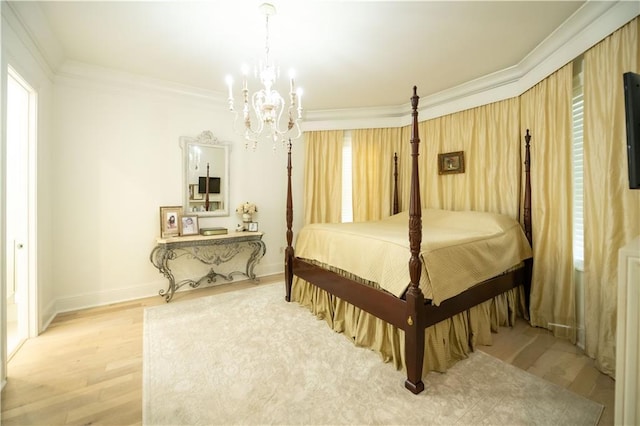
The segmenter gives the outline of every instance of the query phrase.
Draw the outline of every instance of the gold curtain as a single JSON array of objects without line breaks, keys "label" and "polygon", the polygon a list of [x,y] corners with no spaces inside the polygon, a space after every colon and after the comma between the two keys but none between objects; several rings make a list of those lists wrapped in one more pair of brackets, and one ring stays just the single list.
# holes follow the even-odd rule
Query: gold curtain
[{"label": "gold curtain", "polygon": [[335,131],[322,131],[304,132],[306,143],[304,177],[304,223],[337,223],[341,221],[342,168],[343,131],[339,130]]},{"label": "gold curtain", "polygon": [[[458,210],[479,210],[505,214],[518,219],[521,168],[519,122],[519,98],[513,98],[419,123],[419,172],[422,207]],[[400,211],[407,210],[409,204],[411,165],[410,146],[411,126],[401,127],[400,143],[395,148],[399,157],[399,177]],[[464,150],[465,162],[465,172],[461,174],[438,175],[438,154]]]},{"label": "gold curtain", "polygon": [[393,155],[400,143],[402,132],[400,128],[383,128],[377,129],[353,130],[352,135],[353,175],[353,222],[381,219],[390,215],[392,211],[393,177]]},{"label": "gold curtain", "polygon": [[615,352],[617,301],[617,267],[618,249],[640,234],[640,191],[628,189],[625,117],[622,76],[625,71],[640,72],[640,28],[638,17],[585,53],[584,62],[584,108],[585,231],[585,313],[586,353],[596,359],[596,364],[601,371],[611,375],[615,374]]},{"label": "gold curtain", "polygon": [[[506,100],[459,112],[420,123],[421,154],[420,178],[422,203],[423,207],[438,208],[454,210],[477,210],[505,214],[518,219],[518,213],[520,186],[520,143],[518,112],[519,98],[512,98]],[[465,172],[460,174],[438,175],[438,154],[464,150]]]},{"label": "gold curtain", "polygon": [[573,67],[570,63],[521,95],[521,134],[528,128],[531,133],[531,181],[534,266],[530,305],[531,324],[549,329],[556,335],[570,339],[575,344],[576,336],[575,288],[573,278],[572,219],[572,87]]}]

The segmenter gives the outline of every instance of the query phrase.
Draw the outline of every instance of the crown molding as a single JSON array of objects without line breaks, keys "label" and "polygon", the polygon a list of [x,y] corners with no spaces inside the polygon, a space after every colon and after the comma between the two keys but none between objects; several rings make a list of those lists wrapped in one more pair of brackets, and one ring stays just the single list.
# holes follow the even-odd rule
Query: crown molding
[{"label": "crown molding", "polygon": [[[438,93],[422,97],[419,109],[421,120],[433,118],[518,96],[640,14],[640,1],[588,1],[518,64]],[[226,97],[220,93],[73,61],[65,61],[61,48],[53,36],[39,6],[30,2],[5,1],[2,8],[12,11],[6,19],[13,28],[28,39],[28,47],[53,75],[55,83],[78,87],[83,86],[107,90],[189,100],[216,110],[226,111]],[[383,107],[327,110],[306,110],[301,125],[302,131],[343,129],[397,127],[411,124],[410,103]]]},{"label": "crown molding", "polygon": [[2,1],[2,18],[19,37],[22,42],[39,64],[43,71],[52,80],[58,67],[63,63],[64,59],[63,49],[52,32],[48,22],[37,2],[13,1]]},{"label": "crown molding", "polygon": [[185,101],[221,111],[227,111],[226,106],[227,99],[219,93],[200,88],[134,74],[76,61],[65,61],[55,75],[55,83],[63,86],[89,89],[115,93],[124,93],[130,96],[138,95],[147,97],[164,98],[180,101]]},{"label": "crown molding", "polygon": [[[421,97],[419,110],[421,120],[430,119],[503,100],[520,95],[548,76],[580,55],[619,28],[640,14],[640,2],[632,1],[588,1],[520,62],[516,65],[432,95]],[[311,111],[307,111],[302,127],[304,131],[343,129],[394,127],[409,125],[411,121],[410,110],[410,102],[402,105],[385,108],[378,108],[373,111],[360,109]],[[363,113],[374,113],[367,117]]]}]

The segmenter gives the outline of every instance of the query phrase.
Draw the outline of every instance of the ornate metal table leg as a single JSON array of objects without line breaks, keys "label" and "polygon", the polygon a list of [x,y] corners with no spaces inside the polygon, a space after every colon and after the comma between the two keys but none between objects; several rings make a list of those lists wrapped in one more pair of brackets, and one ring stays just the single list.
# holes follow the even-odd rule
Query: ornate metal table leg
[{"label": "ornate metal table leg", "polygon": [[168,279],[169,283],[168,288],[159,290],[159,295],[164,297],[166,302],[169,302],[172,298],[176,290],[175,279],[171,270],[168,262],[176,256],[172,249],[167,249],[162,246],[157,246],[151,251],[150,260],[155,267]]},{"label": "ornate metal table leg", "polygon": [[246,275],[248,277],[254,281],[258,281],[254,272],[254,268],[258,261],[263,257],[266,252],[266,245],[262,240],[250,242],[247,244],[254,249],[253,250],[247,262]]}]

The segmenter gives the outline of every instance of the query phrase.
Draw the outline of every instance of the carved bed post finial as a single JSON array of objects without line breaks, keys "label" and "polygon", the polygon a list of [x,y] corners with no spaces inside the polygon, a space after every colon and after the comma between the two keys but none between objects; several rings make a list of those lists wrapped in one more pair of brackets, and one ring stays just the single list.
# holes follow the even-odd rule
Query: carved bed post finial
[{"label": "carved bed post finial", "polygon": [[[526,129],[525,140],[525,159],[524,163],[525,167],[525,187],[523,213],[524,229],[526,238],[533,249],[532,224],[532,219],[531,206],[532,202],[531,197],[531,183],[530,166],[531,162],[530,155],[530,144],[531,136],[528,129]],[[533,264],[533,259],[529,259],[525,260],[525,279],[524,286],[526,314],[530,316],[530,296],[532,284]]]},{"label": "carved bed post finial", "polygon": [[409,262],[410,284],[405,295],[406,305],[407,325],[405,329],[405,345],[407,378],[404,386],[416,395],[424,390],[422,376],[425,338],[424,333],[425,315],[424,296],[419,286],[422,266],[420,256],[422,233],[421,205],[418,166],[419,147],[420,141],[418,131],[418,102],[417,87],[413,86],[412,107],[412,125],[411,148],[412,164],[409,215],[409,239],[411,256]]},{"label": "carved bed post finial", "polygon": [[530,170],[530,144],[531,136],[528,129],[526,129],[525,142],[525,159],[524,163],[525,167],[525,183],[524,206],[524,224],[525,234],[530,244],[532,244],[532,231],[531,208],[531,193]]},{"label": "carved bed post finial", "polygon": [[417,94],[417,87],[414,86],[411,100],[412,106],[412,121],[411,150],[412,161],[411,188],[409,212],[409,235],[411,256],[409,266],[411,282],[411,287],[418,288],[421,275],[421,261],[419,256],[422,236],[421,203],[420,194],[419,171],[419,161],[418,163],[420,141],[418,127],[418,112],[417,110],[419,98]]},{"label": "carved bed post finial", "polygon": [[208,161],[207,163],[206,179],[205,184],[205,211],[209,211],[210,204],[209,191],[210,190],[209,185],[209,179],[210,173],[209,175],[210,167]]},{"label": "carved bed post finial", "polygon": [[293,266],[294,250],[292,246],[293,231],[292,230],[293,213],[292,196],[292,181],[291,179],[292,163],[291,157],[292,145],[291,139],[289,139],[287,145],[288,153],[287,172],[288,176],[287,185],[286,214],[286,223],[287,229],[286,234],[287,246],[285,252],[285,299],[287,302],[291,301],[291,292],[293,276]]},{"label": "carved bed post finial", "polygon": [[398,183],[398,158],[397,153],[394,153],[394,172],[393,174],[394,178],[393,201],[392,211],[392,215],[399,213],[399,206]]}]

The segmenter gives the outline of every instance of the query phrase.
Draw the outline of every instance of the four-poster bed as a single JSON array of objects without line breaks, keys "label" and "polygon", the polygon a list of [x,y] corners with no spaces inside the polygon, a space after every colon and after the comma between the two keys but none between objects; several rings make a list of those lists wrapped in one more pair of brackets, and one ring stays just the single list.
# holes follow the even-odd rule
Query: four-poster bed
[{"label": "four-poster bed", "polygon": [[[340,272],[347,271],[357,275],[357,268],[342,267],[341,260],[343,255],[323,258],[320,251],[314,251],[316,246],[324,246],[335,253],[339,231],[332,234],[334,225],[318,226],[315,235],[312,227],[302,229],[306,237],[302,242],[299,234],[296,249],[305,253],[317,253],[321,256],[294,254],[292,225],[293,215],[291,184],[291,146],[288,157],[288,182],[286,219],[287,223],[285,261],[285,274],[286,300],[291,301],[294,276],[311,284],[402,331],[404,336],[404,361],[407,373],[406,388],[417,394],[425,388],[422,380],[425,351],[425,329],[523,284],[527,310],[531,275],[531,206],[529,168],[529,134],[526,135],[524,217],[524,234],[517,223],[517,230],[500,218],[480,216],[455,216],[444,219],[440,212],[422,210],[418,173],[418,150],[420,141],[418,131],[418,97],[414,86],[412,99],[412,123],[411,150],[412,162],[409,215],[398,214],[383,222],[382,235],[403,220],[403,238],[406,242],[406,218],[408,222],[409,245],[398,249],[402,256],[409,255],[408,269],[404,256],[403,269],[408,272],[405,281],[402,274],[395,274],[388,288],[382,283],[376,287]],[[429,263],[434,252],[446,259],[456,253],[463,240],[471,242],[471,253],[488,253],[497,251],[496,262],[510,252],[514,256],[505,260],[508,264],[497,266],[497,270],[484,270],[480,264],[492,263],[483,258],[472,266],[476,281],[469,281],[449,295],[446,287],[435,287],[436,281],[454,281],[465,273],[436,265],[445,272],[439,276],[435,273],[436,267],[424,269],[423,263]],[[457,235],[454,251],[447,252],[440,242],[431,240],[423,241],[423,213],[428,220],[425,235],[438,233],[431,222],[444,223],[458,233],[457,221],[481,221],[479,226],[491,228],[489,233],[477,228],[474,238]],[[357,235],[357,229],[366,225],[349,224],[348,236],[347,251],[358,251],[353,247],[373,247],[376,232],[365,228],[364,235]],[[391,246],[382,245],[377,249],[386,262],[399,247],[396,237],[391,237]],[[394,183],[396,190],[393,201],[394,213],[398,211],[397,188],[397,157],[395,157]],[[379,257],[372,260],[385,275],[389,268]],[[425,278],[431,284],[427,299],[423,291]],[[365,250],[356,255],[363,259],[376,250]],[[473,263],[473,259],[456,258],[457,264]],[[429,253],[424,250],[423,243],[436,249]],[[368,272],[366,264],[361,270]],[[326,239],[320,235],[331,235]],[[326,266],[338,264],[335,268]]]}]

